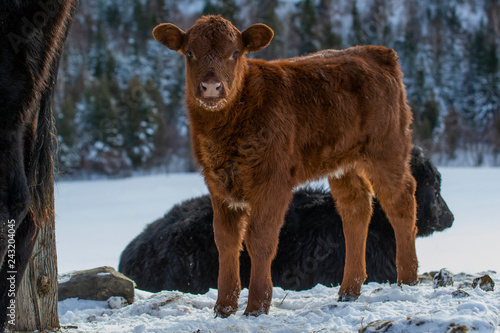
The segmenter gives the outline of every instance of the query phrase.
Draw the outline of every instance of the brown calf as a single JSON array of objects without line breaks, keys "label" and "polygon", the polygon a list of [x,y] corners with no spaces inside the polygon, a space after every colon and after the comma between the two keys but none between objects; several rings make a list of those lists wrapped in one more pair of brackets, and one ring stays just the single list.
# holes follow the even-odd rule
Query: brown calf
[{"label": "brown calf", "polygon": [[368,226],[372,212],[372,198],[375,192],[395,231],[397,246],[398,283],[417,283],[417,259],[415,250],[416,222],[415,181],[409,169],[411,142],[411,117],[396,53],[391,49],[373,46],[355,47],[342,51],[328,50],[306,57],[268,62],[245,58],[246,53],[257,51],[268,45],[274,32],[264,24],[255,24],[241,32],[221,16],[205,16],[186,32],[171,24],[161,24],[153,30],[154,38],[169,48],[185,55],[187,67],[186,97],[194,154],[202,169],[211,197],[214,213],[213,225],[219,256],[218,298],[215,308],[216,315],[227,316],[237,311],[240,290],[239,255],[244,241],[251,258],[251,277],[246,315],[268,313],[272,296],[271,263],[277,251],[279,233],[294,187],[311,179],[327,176],[342,219],[346,245],[346,265],[339,293],[341,301],[356,298],[366,277],[365,250]]}]

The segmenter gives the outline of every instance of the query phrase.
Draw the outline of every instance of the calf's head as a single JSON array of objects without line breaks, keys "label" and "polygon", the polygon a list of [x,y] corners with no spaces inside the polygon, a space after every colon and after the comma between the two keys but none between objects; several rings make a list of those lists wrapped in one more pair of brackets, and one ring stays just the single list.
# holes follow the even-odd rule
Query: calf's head
[{"label": "calf's head", "polygon": [[267,46],[273,37],[273,31],[267,26],[263,24],[255,24],[241,32],[228,21],[219,16],[204,16],[185,32],[173,24],[167,23],[158,25],[152,32],[155,39],[170,49],[177,51],[185,55],[187,72],[186,79],[186,98],[189,106],[196,105],[208,111],[218,111],[235,102],[243,84],[244,74],[247,68],[245,54],[257,51]]}]

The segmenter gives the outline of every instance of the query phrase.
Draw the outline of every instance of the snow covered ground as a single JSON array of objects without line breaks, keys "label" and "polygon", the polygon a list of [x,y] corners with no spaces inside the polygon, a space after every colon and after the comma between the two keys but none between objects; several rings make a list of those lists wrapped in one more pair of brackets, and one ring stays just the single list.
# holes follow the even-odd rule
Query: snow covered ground
[{"label": "snow covered ground", "polygon": [[[470,296],[463,298],[451,296],[458,286],[434,289],[428,281],[414,287],[372,283],[363,286],[362,295],[356,302],[340,303],[336,302],[338,289],[318,286],[308,291],[296,292],[275,288],[270,314],[254,318],[242,317],[248,293],[245,289],[240,298],[240,312],[226,319],[214,318],[212,309],[216,299],[216,290],[212,290],[205,295],[193,295],[176,292],[165,292],[154,294],[138,291],[136,303],[121,309],[110,309],[106,302],[89,301],[72,299],[59,302],[61,325],[75,326],[67,332],[225,332],[345,332],[356,331],[376,320],[393,320],[382,327],[394,332],[444,332],[463,325],[481,332],[499,331],[500,309],[500,286],[489,292],[469,287],[463,288]],[[117,267],[120,253],[130,241],[149,223],[161,216],[175,204],[185,199],[208,193],[202,179],[198,174],[172,174],[168,175],[145,176],[116,180],[59,182],[56,188],[57,240],[60,273],[106,265]],[[443,177],[442,194],[455,216],[453,228],[416,241],[421,273],[446,267],[455,273],[465,272],[477,277],[486,270],[500,271],[500,243],[497,238],[500,233],[500,169],[480,168],[440,168]],[[472,277],[464,274],[455,278],[461,281],[472,282]],[[496,284],[500,284],[500,275],[489,272]]]}]

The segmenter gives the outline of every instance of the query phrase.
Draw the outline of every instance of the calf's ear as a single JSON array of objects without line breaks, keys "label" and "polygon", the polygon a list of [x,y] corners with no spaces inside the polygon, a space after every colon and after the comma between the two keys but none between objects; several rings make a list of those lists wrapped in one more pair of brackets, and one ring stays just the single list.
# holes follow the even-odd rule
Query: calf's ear
[{"label": "calf's ear", "polygon": [[243,42],[245,49],[245,51],[250,52],[255,52],[260,50],[264,48],[269,44],[275,34],[271,28],[264,24],[254,24],[242,32],[242,36]]},{"label": "calf's ear", "polygon": [[169,23],[164,23],[155,27],[153,31],[153,35],[156,40],[170,49],[175,51],[179,51],[182,45],[184,39],[185,33],[181,29],[174,25]]}]

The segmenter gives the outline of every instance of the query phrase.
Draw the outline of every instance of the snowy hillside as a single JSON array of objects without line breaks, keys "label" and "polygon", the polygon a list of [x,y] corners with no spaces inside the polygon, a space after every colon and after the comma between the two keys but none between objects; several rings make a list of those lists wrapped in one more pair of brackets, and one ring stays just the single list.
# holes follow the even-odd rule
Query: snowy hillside
[{"label": "snowy hillside", "polygon": [[398,52],[408,92],[408,101],[414,113],[415,141],[429,152],[434,152],[441,165],[500,165],[500,137],[500,6],[498,1],[484,0],[437,1],[433,0],[258,0],[254,1],[232,0],[86,0],[81,2],[61,65],[55,108],[61,150],[60,165],[64,175],[81,177],[88,174],[123,175],[132,171],[159,168],[181,171],[193,169],[183,101],[184,87],[184,58],[153,40],[151,31],[160,22],[171,22],[186,30],[202,14],[219,13],[232,21],[241,30],[256,22],[265,23],[275,31],[275,37],[267,48],[257,53],[255,57],[270,59],[291,57],[329,48],[344,48],[359,44],[378,44],[393,48]]},{"label": "snowy hillside", "polygon": [[[500,275],[490,273],[497,285],[492,293],[468,287],[463,289],[470,297],[460,298],[451,296],[460,284],[435,290],[427,281],[416,287],[405,286],[401,289],[394,285],[372,283],[363,286],[361,299],[352,303],[340,303],[336,301],[338,288],[318,286],[309,291],[295,292],[274,288],[273,305],[269,315],[256,318],[242,318],[242,311],[227,319],[213,318],[213,308],[216,298],[216,290],[211,290],[207,295],[194,295],[171,292],[152,294],[138,291],[137,301],[127,308],[111,310],[106,302],[87,301],[71,299],[60,302],[61,325],[78,326],[78,330],[72,329],[67,332],[199,332],[322,332],[355,331],[375,320],[396,320],[392,325],[392,332],[445,332],[453,324],[457,327],[463,325],[481,332],[492,332],[498,328],[500,313]],[[171,174],[169,175],[143,176],[120,180],[70,181],[59,182],[56,187],[57,238],[59,269],[60,274],[104,265],[117,267],[120,253],[125,247],[146,225],[162,215],[176,203],[207,192],[201,176],[197,174]],[[500,263],[497,259],[500,252],[499,234],[500,196],[500,169],[440,168],[443,177],[442,194],[455,216],[454,225],[448,230],[417,241],[417,250],[420,263],[419,274],[447,267],[455,274],[466,272],[473,276],[459,275],[456,280],[469,282],[481,272],[491,270],[500,272]],[[244,309],[248,291],[243,291],[239,306]]]}]

